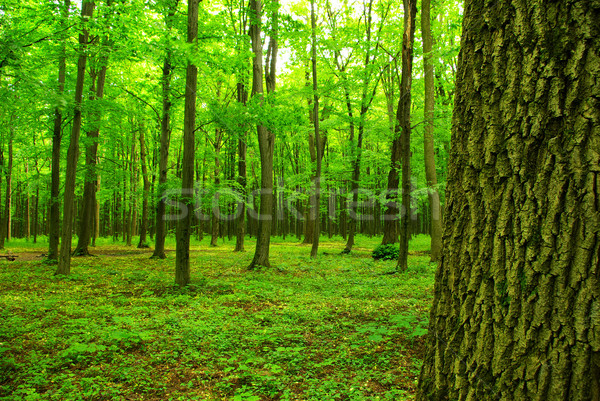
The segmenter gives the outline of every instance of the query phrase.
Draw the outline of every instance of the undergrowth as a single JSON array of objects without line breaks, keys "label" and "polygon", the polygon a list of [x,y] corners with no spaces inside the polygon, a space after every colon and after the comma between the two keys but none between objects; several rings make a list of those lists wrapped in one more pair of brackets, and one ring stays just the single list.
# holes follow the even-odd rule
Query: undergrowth
[{"label": "undergrowth", "polygon": [[[12,252],[23,257],[14,262],[0,262],[0,400],[245,400],[411,400],[421,362],[435,268],[425,253],[428,237],[417,237],[412,243],[408,270],[401,274],[382,274],[394,269],[395,261],[375,261],[370,257],[379,240],[359,236],[356,247],[350,255],[340,255],[342,239],[322,239],[319,258],[309,259],[309,247],[274,238],[271,251],[272,269],[255,272],[245,271],[253,252],[232,253],[234,242],[222,242],[218,248],[208,248],[208,239],[194,243],[191,251],[193,284],[184,290],[173,287],[174,251],[169,252],[167,260],[150,260],[151,250],[140,251],[104,240],[93,251],[97,257],[74,258],[70,277],[52,276],[54,267],[43,264],[41,258],[26,258],[26,253],[41,253],[44,247],[17,243]],[[247,240],[246,249],[253,249],[253,241]]]}]

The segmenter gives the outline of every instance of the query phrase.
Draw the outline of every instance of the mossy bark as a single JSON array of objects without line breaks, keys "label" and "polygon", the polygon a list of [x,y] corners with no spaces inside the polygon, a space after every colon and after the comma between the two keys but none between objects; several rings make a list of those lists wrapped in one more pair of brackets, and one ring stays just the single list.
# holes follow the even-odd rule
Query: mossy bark
[{"label": "mossy bark", "polygon": [[462,45],[458,70],[441,263],[437,272],[427,352],[420,378],[418,400],[600,400],[600,136],[600,3],[591,1],[567,1],[551,3],[538,0],[490,2],[468,0],[465,5]]}]

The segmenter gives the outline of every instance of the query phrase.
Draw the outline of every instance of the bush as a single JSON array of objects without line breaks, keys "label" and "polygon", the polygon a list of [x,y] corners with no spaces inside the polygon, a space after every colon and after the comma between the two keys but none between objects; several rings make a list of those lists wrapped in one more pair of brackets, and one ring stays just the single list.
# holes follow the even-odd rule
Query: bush
[{"label": "bush", "polygon": [[398,258],[399,254],[399,250],[397,244],[388,244],[386,245],[380,245],[376,247],[372,254],[372,257],[377,260],[393,260]]}]

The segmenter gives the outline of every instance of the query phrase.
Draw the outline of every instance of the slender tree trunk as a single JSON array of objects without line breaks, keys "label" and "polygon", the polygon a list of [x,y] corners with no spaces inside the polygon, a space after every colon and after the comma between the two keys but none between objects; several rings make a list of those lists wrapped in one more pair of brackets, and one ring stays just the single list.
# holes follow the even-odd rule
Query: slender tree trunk
[{"label": "slender tree trunk", "polygon": [[[253,259],[248,269],[270,266],[269,257],[273,196],[273,172],[274,134],[259,122],[257,128],[261,166],[261,185],[260,206],[256,247]],[[261,30],[262,0],[250,0],[250,12],[254,14],[251,18],[250,34],[254,56],[253,63],[253,74],[252,97],[258,97],[263,103],[263,66]],[[274,91],[276,82],[277,36],[277,10],[274,10],[273,35],[270,42],[267,60],[268,71],[267,88],[268,92]],[[278,4],[276,0],[276,9]]]},{"label": "slender tree trunk", "polygon": [[428,191],[429,204],[431,215],[431,261],[438,261],[441,255],[442,227],[440,200],[439,194],[437,188],[437,179],[435,163],[434,138],[434,116],[435,98],[434,75],[434,68],[431,60],[432,56],[433,42],[431,30],[430,4],[431,0],[422,0],[421,26],[423,41],[424,63],[425,99],[424,110],[425,108],[424,150],[425,168]]},{"label": "slender tree trunk", "polygon": [[[222,131],[218,127],[215,131],[215,140],[214,145],[215,157],[214,180],[215,188],[219,191],[220,179],[220,169],[221,169],[219,156],[221,148]],[[217,191],[215,198],[216,205],[213,205],[212,216],[212,232],[210,246],[215,247],[218,245],[219,228],[219,195]],[[219,91],[217,94],[217,99],[219,96]]]},{"label": "slender tree trunk", "polygon": [[140,162],[142,171],[143,185],[142,215],[139,240],[137,248],[148,248],[147,241],[148,217],[148,199],[150,192],[150,181],[148,177],[148,170],[146,160],[145,126],[144,128],[143,122],[140,127],[140,134],[139,138],[140,142]]},{"label": "slender tree trunk", "polygon": [[[244,252],[245,221],[246,207],[245,201],[247,181],[246,154],[247,145],[246,144],[246,134],[244,133],[238,140],[238,182],[241,199],[238,203],[237,208],[237,212],[239,215],[237,221],[236,241],[235,252]],[[237,87],[237,101],[242,104],[246,105],[248,96],[247,90],[242,82],[238,82]]]},{"label": "slender tree trunk", "polygon": [[[171,90],[172,70],[173,68],[171,64],[172,52],[170,48],[167,48],[163,65],[162,74],[162,111],[160,140],[159,159],[159,177],[157,189],[157,201],[155,219],[155,246],[152,258],[166,259],[165,249],[166,229],[165,223],[166,205],[163,196],[166,190],[170,137],[171,133],[170,114],[172,104],[170,94]],[[171,29],[178,1],[169,3],[166,19],[166,23],[167,31]]]},{"label": "slender tree trunk", "polygon": [[[185,108],[183,149],[182,172],[182,195],[180,201],[185,207],[183,214],[177,223],[176,234],[176,269],[175,280],[176,284],[182,287],[188,285],[190,281],[189,253],[192,217],[194,212],[193,196],[194,184],[195,126],[197,75],[197,67],[189,60],[186,71]],[[197,46],[198,26],[198,14],[199,0],[188,0],[188,26],[187,43]]]},{"label": "slender tree trunk", "polygon": [[36,190],[36,194],[35,199],[33,229],[33,244],[37,243],[37,239],[39,227],[39,184]]},{"label": "slender tree trunk", "polygon": [[[341,253],[350,253],[354,244],[355,235],[357,228],[357,219],[356,208],[358,204],[358,199],[360,176],[360,170],[362,154],[362,146],[366,116],[376,92],[377,83],[370,93],[369,88],[371,80],[370,74],[365,74],[362,85],[361,106],[359,120],[358,134],[355,158],[353,165],[352,188],[352,207],[355,216],[351,216],[348,238],[344,249]],[[366,41],[365,45],[367,50],[365,55],[364,68],[368,71],[375,60],[371,55],[371,46],[372,12],[373,0],[370,0],[366,14],[367,15],[366,34]],[[346,88],[345,93],[347,106],[350,101],[348,90]]]},{"label": "slender tree trunk", "polygon": [[4,249],[5,241],[10,241],[11,221],[11,214],[12,206],[11,202],[12,198],[12,180],[13,158],[13,140],[14,130],[12,126],[12,120],[10,130],[8,146],[8,163],[5,170],[6,182],[4,211],[0,220],[0,249]]},{"label": "slender tree trunk", "polygon": [[[96,196],[94,208],[95,209],[94,218],[94,233],[92,237],[92,247],[96,247],[96,241],[100,235],[100,204]],[[100,176],[98,173],[96,184],[96,194],[100,190],[100,186],[101,180]]]},{"label": "slender tree trunk", "polygon": [[314,0],[311,0],[311,23],[312,57],[312,86],[314,98],[313,113],[316,153],[316,172],[313,185],[315,193],[314,196],[314,209],[311,213],[314,217],[314,236],[311,251],[311,257],[316,258],[318,251],[320,235],[320,221],[319,214],[321,182],[321,163],[323,154],[319,128],[319,97],[317,92],[318,88],[317,72],[316,49],[317,44],[316,37],[316,21]]},{"label": "slender tree trunk", "polygon": [[[87,137],[90,141],[86,149],[86,165],[83,203],[79,231],[78,244],[74,252],[74,256],[89,256],[89,245],[92,237],[95,212],[96,207],[97,175],[96,167],[97,161],[98,142],[101,119],[101,111],[95,110],[94,117],[96,126],[87,132]],[[103,98],[107,68],[107,57],[105,56],[101,58],[100,71],[96,74],[93,70],[91,75],[92,83],[90,100],[97,101],[101,101]]]},{"label": "slender tree trunk", "polygon": [[396,81],[395,79],[396,73],[395,61],[393,61],[384,69],[383,81],[384,83],[383,87],[386,97],[389,125],[393,137],[391,149],[391,158],[390,169],[388,173],[387,184],[386,202],[384,210],[383,234],[382,245],[393,244],[397,243],[399,239],[399,228],[398,215],[400,210],[398,204],[399,172],[401,168],[401,150],[400,139],[397,134],[396,125],[396,116],[394,112],[394,96]]},{"label": "slender tree trunk", "polygon": [[[52,141],[51,181],[49,209],[48,251],[47,262],[52,263],[57,263],[60,232],[60,202],[59,198],[60,192],[60,150],[62,135],[62,125],[63,119],[61,107],[56,106],[54,113],[54,123]],[[58,83],[57,92],[58,96],[63,96],[66,74],[66,40],[62,45],[58,63]],[[62,12],[62,26],[66,27],[69,14],[70,0],[64,0]]]},{"label": "slender tree trunk", "polygon": [[[62,274],[66,275],[70,273],[71,253],[71,248],[73,229],[75,185],[76,183],[76,172],[79,147],[79,139],[82,119],[81,112],[87,56],[86,51],[89,39],[89,33],[85,27],[79,37],[79,45],[80,51],[77,70],[77,79],[75,93],[75,101],[74,116],[71,136],[71,140],[67,156],[67,168],[66,172],[62,238],[58,264],[55,274]],[[93,2],[83,2],[81,16],[84,21],[91,19],[93,14],[94,6]]]},{"label": "slender tree trunk", "polygon": [[[60,190],[60,150],[62,135],[62,123],[63,119],[61,107],[56,106],[54,113],[54,123],[52,141],[51,183],[49,217],[49,231],[48,236],[49,244],[47,261],[54,263],[58,261],[58,252],[60,232],[60,202],[59,198]],[[64,92],[66,73],[66,40],[62,46],[58,62],[58,84],[57,93],[60,97]],[[63,26],[66,26],[69,13],[70,4],[70,0],[64,0],[63,11]]]},{"label": "slender tree trunk", "polygon": [[467,400],[493,400],[596,401],[600,399],[600,235],[600,108],[598,104],[600,45],[600,10],[597,3],[586,1],[552,3],[552,13],[547,2],[538,0],[497,2],[492,14],[483,2],[467,0],[464,7],[462,46],[458,65],[442,254],[436,276],[433,305],[430,313],[427,351],[419,380],[417,401]]},{"label": "slender tree trunk", "polygon": [[401,89],[400,98],[398,104],[397,118],[398,122],[397,126],[400,130],[401,139],[402,179],[402,209],[400,227],[399,257],[398,259],[397,270],[402,272],[406,270],[408,266],[408,248],[410,236],[410,226],[409,221],[412,216],[410,203],[411,199],[411,151],[410,147],[411,125],[410,118],[412,75],[414,36],[416,12],[416,0],[404,0],[404,29],[402,53],[402,66]]},{"label": "slender tree trunk", "polygon": [[128,205],[127,220],[128,226],[126,240],[126,246],[132,246],[133,237],[135,236],[137,223],[137,197],[136,199],[138,177],[137,176],[136,144],[135,130],[132,134],[130,161],[129,165],[130,167],[130,189]]},{"label": "slender tree trunk", "polygon": [[[31,224],[30,207],[30,200],[29,187],[27,184],[25,192],[25,233],[26,241],[28,242],[30,238],[31,233],[30,228]],[[29,170],[28,163],[29,162],[25,161],[25,172],[27,179],[29,175]]]}]

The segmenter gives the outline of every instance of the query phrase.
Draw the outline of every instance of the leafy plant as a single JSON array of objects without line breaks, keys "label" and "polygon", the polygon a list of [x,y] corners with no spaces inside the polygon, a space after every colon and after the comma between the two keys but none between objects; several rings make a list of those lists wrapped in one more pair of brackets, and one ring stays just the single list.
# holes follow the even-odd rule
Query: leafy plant
[{"label": "leafy plant", "polygon": [[373,259],[378,260],[393,260],[398,259],[399,254],[399,250],[397,245],[393,244],[389,244],[385,245],[380,245],[376,247],[372,254]]}]

